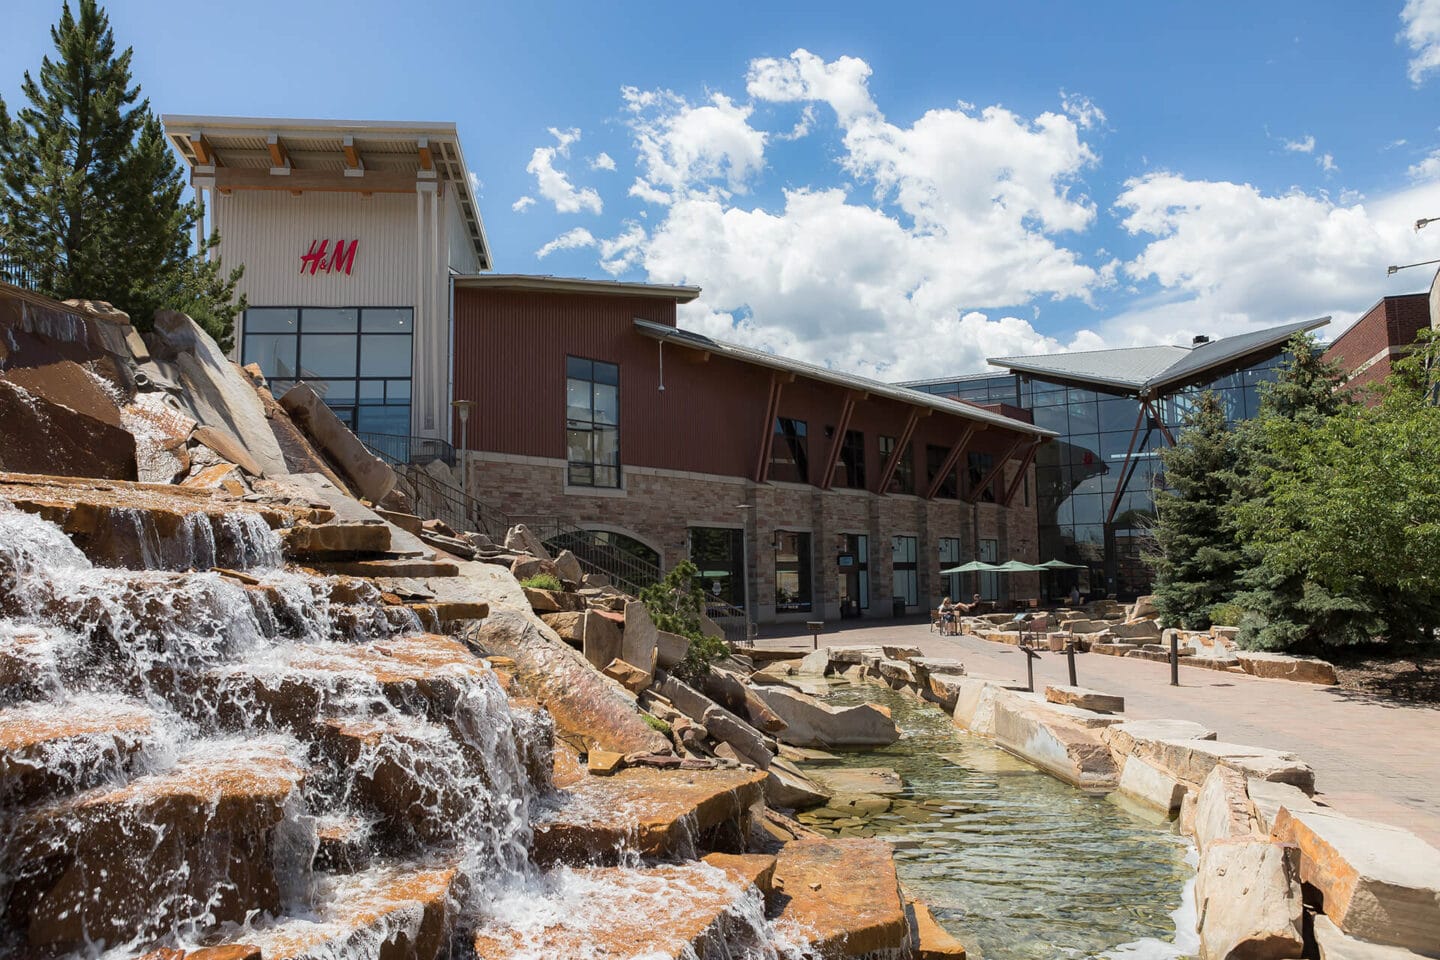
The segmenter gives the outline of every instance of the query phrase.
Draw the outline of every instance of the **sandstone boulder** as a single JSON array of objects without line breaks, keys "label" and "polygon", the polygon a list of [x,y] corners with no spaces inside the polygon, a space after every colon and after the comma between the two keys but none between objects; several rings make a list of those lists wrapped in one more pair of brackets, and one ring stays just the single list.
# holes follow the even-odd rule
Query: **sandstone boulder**
[{"label": "sandstone boulder", "polygon": [[1402,948],[1371,943],[1348,936],[1326,916],[1322,912],[1313,918],[1313,938],[1318,949],[1319,960],[1421,960],[1421,955]]},{"label": "sandstone boulder", "polygon": [[528,554],[534,558],[546,560],[552,559],[548,550],[538,536],[533,533],[525,524],[518,524],[508,530],[504,543],[505,549],[513,551]]},{"label": "sandstone boulder", "polygon": [[1124,759],[1117,789],[1122,793],[1172,818],[1178,814],[1187,790],[1184,784],[1160,768],[1137,756],[1129,756]]},{"label": "sandstone boulder", "polygon": [[922,686],[927,684],[929,676],[933,673],[956,675],[963,675],[967,672],[964,662],[954,658],[932,657],[919,656],[910,658],[908,662],[915,675],[917,680]]},{"label": "sandstone boulder", "polygon": [[601,672],[632,692],[637,694],[650,685],[651,675],[621,659],[613,659]]},{"label": "sandstone boulder", "polygon": [[786,844],[778,854],[773,886],[785,899],[776,923],[803,941],[808,955],[824,957],[861,957],[871,955],[896,955],[908,945],[908,927],[889,846],[880,840],[799,840]]},{"label": "sandstone boulder", "polygon": [[1262,837],[1246,790],[1246,777],[1237,771],[1218,764],[1208,774],[1197,796],[1193,830],[1197,845],[1202,853],[1214,843],[1226,840],[1257,838]]},{"label": "sandstone boulder", "polygon": [[1216,734],[1198,723],[1181,720],[1160,719],[1156,720],[1130,720],[1110,727],[1100,733],[1102,738],[1119,760],[1131,754],[1149,750],[1159,740],[1215,740]]},{"label": "sandstone boulder", "polygon": [[577,557],[570,550],[561,550],[556,555],[554,559],[557,572],[562,581],[566,581],[579,585],[584,579],[584,571]]},{"label": "sandstone boulder", "polygon": [[1135,751],[1178,778],[1194,784],[1201,784],[1216,765],[1224,765],[1256,779],[1294,784],[1308,794],[1314,792],[1314,771],[1293,753],[1208,740],[1166,740],[1152,741]]},{"label": "sandstone boulder", "polygon": [[1083,789],[1113,789],[1118,785],[1119,771],[1109,750],[1099,738],[1097,731],[1016,696],[1001,696],[996,699],[994,711],[994,736],[998,744],[1060,779]]},{"label": "sandstone boulder", "polygon": [[1325,685],[1337,685],[1338,681],[1333,664],[1317,658],[1294,656],[1285,654],[1251,651],[1237,651],[1235,656],[1246,673],[1258,677],[1290,680]]},{"label": "sandstone boulder", "polygon": [[[624,660],[623,640],[621,630],[614,621],[594,611],[587,611],[583,614],[582,637],[582,650],[584,658],[598,669],[602,669],[612,661],[618,659]],[[643,670],[643,665],[634,665]]]},{"label": "sandstone boulder", "polygon": [[937,672],[929,672],[926,679],[926,696],[948,711],[953,712],[959,697],[963,675]]},{"label": "sandstone boulder", "polygon": [[832,798],[833,792],[814,780],[789,761],[777,756],[772,760],[768,770],[765,791],[766,802],[770,807],[801,810],[824,805]]},{"label": "sandstone boulder", "polygon": [[965,960],[967,953],[962,943],[942,927],[935,919],[928,906],[924,902],[916,901],[910,904],[910,913],[915,936],[915,960]]},{"label": "sandstone boulder", "polygon": [[670,632],[657,630],[656,639],[656,660],[658,668],[671,669],[684,660],[688,654],[691,641],[686,637]]},{"label": "sandstone boulder", "polygon": [[1050,686],[1045,689],[1045,699],[1052,703],[1074,706],[1083,709],[1103,713],[1124,713],[1124,698],[1107,694],[1081,687],[1061,686]]},{"label": "sandstone boulder", "polygon": [[1233,839],[1214,843],[1201,857],[1196,886],[1199,931],[1203,956],[1210,960],[1277,960],[1301,957],[1304,945],[1301,929],[1302,906],[1300,886],[1293,848],[1257,839]]},{"label": "sandstone boulder", "polygon": [[875,704],[862,704],[842,708],[832,707],[797,691],[779,686],[751,687],[760,697],[786,724],[785,729],[779,732],[778,739],[796,746],[828,748],[838,746],[884,746],[899,740],[899,730],[891,717]]},{"label": "sandstone boulder", "polygon": [[658,656],[658,631],[644,603],[637,601],[626,602],[624,613],[625,621],[622,633],[622,659],[653,675],[656,668]]},{"label": "sandstone boulder", "polygon": [[1300,879],[1321,893],[1324,913],[1349,935],[1374,942],[1402,947],[1433,956],[1440,955],[1440,852],[1403,828],[1347,817],[1328,811],[1295,811],[1282,807],[1272,829],[1272,839],[1298,846]]},{"label": "sandstone boulder", "polygon": [[135,440],[119,422],[115,403],[94,387],[117,421],[112,424],[101,406],[90,412],[77,410],[24,388],[8,378],[0,378],[0,469],[16,472],[125,480],[138,480]]},{"label": "sandstone boulder", "polygon": [[797,662],[789,672],[799,675],[806,676],[823,677],[829,668],[831,657],[831,651],[829,647],[817,649],[806,655]]}]

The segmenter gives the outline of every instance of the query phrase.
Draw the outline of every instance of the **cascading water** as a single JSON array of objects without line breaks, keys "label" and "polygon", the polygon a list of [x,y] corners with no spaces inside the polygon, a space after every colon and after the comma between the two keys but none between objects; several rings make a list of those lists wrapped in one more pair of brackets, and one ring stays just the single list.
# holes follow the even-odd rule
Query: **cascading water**
[{"label": "cascading water", "polygon": [[[96,566],[53,524],[0,502],[0,725],[12,721],[36,736],[33,748],[0,774],[0,953],[128,959],[159,945],[253,943],[269,956],[375,958],[387,943],[434,937],[427,895],[448,903],[454,931],[504,927],[521,957],[556,920],[587,945],[623,914],[635,922],[684,913],[700,893],[724,903],[704,955],[765,960],[803,955],[779,944],[754,890],[705,862],[651,866],[627,855],[619,868],[539,870],[529,859],[531,825],[551,787],[553,724],[541,709],[512,706],[493,670],[454,641],[420,635],[413,613],[386,605],[370,584],[283,571],[276,536],[255,516],[197,517],[163,538],[139,516],[130,529],[143,570]],[[253,572],[253,585],[205,571],[228,560]]]}]

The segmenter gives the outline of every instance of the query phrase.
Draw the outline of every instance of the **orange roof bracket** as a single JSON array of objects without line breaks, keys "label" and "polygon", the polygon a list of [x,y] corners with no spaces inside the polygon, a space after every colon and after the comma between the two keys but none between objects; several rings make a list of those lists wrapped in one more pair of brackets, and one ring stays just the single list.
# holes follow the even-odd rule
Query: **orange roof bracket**
[{"label": "orange roof bracket", "polygon": [[776,421],[784,381],[778,371],[771,371],[765,419],[762,425],[762,431],[754,474],[755,483],[767,483]]},{"label": "orange roof bracket", "polygon": [[838,463],[845,435],[848,430],[858,397],[854,391],[847,391],[843,404],[839,420],[835,428],[819,483],[820,488],[827,490],[832,488],[834,471]]},{"label": "orange roof bracket", "polygon": [[916,426],[920,417],[930,414],[930,410],[917,407],[912,407],[906,423],[893,451],[885,464],[878,482],[875,492],[884,495],[896,471],[901,457],[908,449]]},{"label": "orange roof bracket", "polygon": [[925,495],[926,500],[934,498],[942,485],[945,476],[953,470],[964,452],[975,432],[986,428],[970,423],[952,445],[940,469],[930,483]]},{"label": "orange roof bracket", "polygon": [[1006,488],[1003,496],[1000,501],[1002,506],[1008,508],[1011,504],[1023,481],[1030,466],[1038,451],[1041,441],[1036,440],[1031,443],[1019,462],[1019,469]]},{"label": "orange roof bracket", "polygon": [[995,462],[990,470],[964,499],[968,502],[975,503],[986,489],[991,485],[1005,465],[1013,456],[1020,446],[1026,442],[1026,438],[1022,436],[1016,439]]}]

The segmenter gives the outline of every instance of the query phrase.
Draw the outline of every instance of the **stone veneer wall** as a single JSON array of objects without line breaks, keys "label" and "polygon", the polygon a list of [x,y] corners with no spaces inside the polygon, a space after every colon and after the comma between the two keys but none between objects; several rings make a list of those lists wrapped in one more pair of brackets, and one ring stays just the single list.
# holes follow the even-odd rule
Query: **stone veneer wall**
[{"label": "stone veneer wall", "polygon": [[[893,593],[890,536],[917,536],[920,605],[908,611],[921,614],[938,603],[944,586],[939,574],[938,544],[941,537],[959,537],[964,559],[974,558],[976,539],[998,539],[1000,558],[1037,562],[1038,538],[1034,496],[1034,467],[1029,467],[1029,504],[1021,491],[1009,510],[993,503],[969,504],[961,501],[838,489],[824,491],[809,485],[779,482],[756,484],[747,479],[631,466],[624,467],[624,490],[602,491],[565,487],[565,464],[562,460],[467,451],[470,492],[513,517],[554,516],[580,527],[624,533],[656,549],[666,570],[687,555],[690,526],[744,529],[750,609],[757,622],[839,619],[839,572],[834,560],[839,534],[869,535],[870,618],[890,618]],[[812,613],[775,615],[773,535],[777,529],[812,533]],[[1038,595],[1038,574],[1001,577],[1002,596],[1030,597]],[[1006,470],[1006,482],[1016,468],[1013,463]]]}]

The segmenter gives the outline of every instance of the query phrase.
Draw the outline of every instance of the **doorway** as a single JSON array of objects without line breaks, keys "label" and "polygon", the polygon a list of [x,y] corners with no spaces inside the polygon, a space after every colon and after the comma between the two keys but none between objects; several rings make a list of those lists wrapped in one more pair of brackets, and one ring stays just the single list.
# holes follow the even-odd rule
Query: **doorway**
[{"label": "doorway", "polygon": [[863,534],[843,534],[840,538],[841,549],[837,557],[839,600],[839,612],[842,619],[859,618],[869,606],[868,536]]}]

